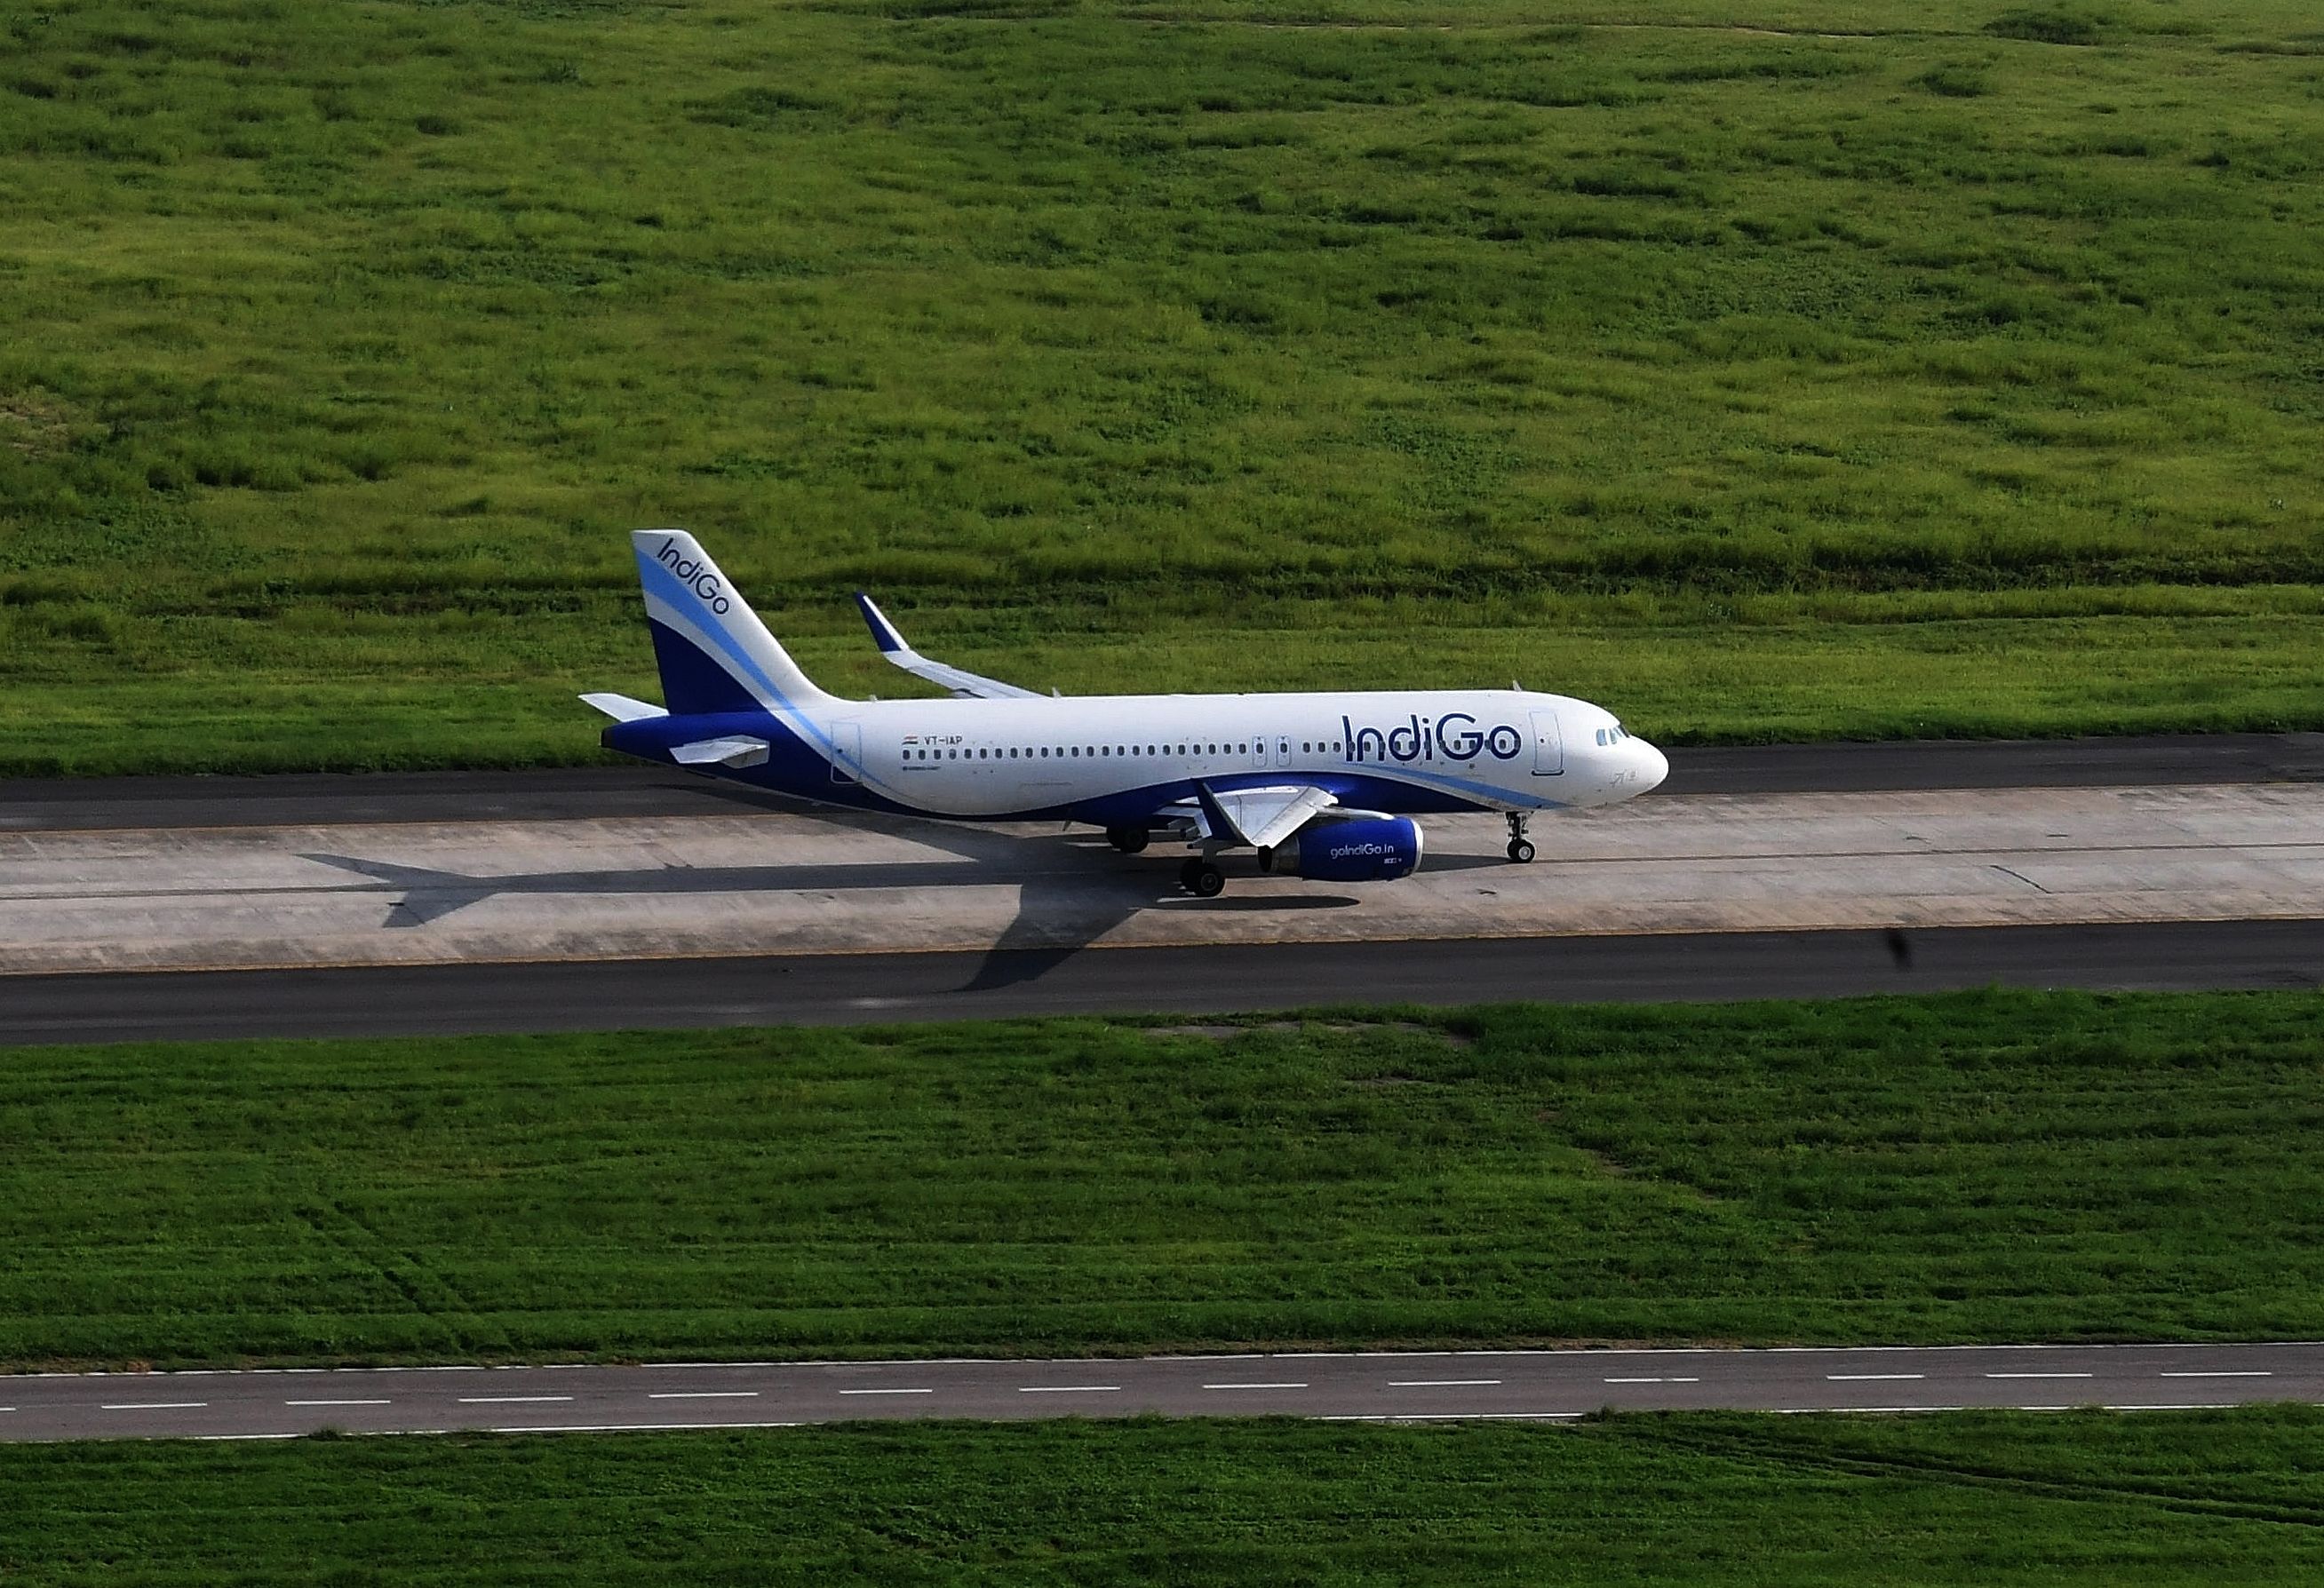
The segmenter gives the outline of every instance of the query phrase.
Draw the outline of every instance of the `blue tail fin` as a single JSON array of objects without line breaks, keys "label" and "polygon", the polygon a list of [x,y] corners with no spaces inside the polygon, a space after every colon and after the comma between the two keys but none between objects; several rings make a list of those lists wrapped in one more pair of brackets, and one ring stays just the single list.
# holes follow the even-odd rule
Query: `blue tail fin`
[{"label": "blue tail fin", "polygon": [[806,709],[822,705],[835,699],[810,682],[692,536],[678,529],[637,530],[632,536],[667,707],[675,715]]}]

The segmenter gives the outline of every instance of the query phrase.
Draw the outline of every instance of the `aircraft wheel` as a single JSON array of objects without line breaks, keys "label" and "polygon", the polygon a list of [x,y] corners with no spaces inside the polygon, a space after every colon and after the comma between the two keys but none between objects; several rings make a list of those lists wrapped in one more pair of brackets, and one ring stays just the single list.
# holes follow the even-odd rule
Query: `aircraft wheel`
[{"label": "aircraft wheel", "polygon": [[1143,828],[1112,827],[1107,830],[1106,837],[1115,849],[1123,854],[1136,854],[1147,849],[1149,840],[1149,832]]},{"label": "aircraft wheel", "polygon": [[1196,896],[1205,898],[1215,897],[1222,892],[1225,883],[1224,874],[1217,866],[1207,861],[1191,862],[1189,888]]},{"label": "aircraft wheel", "polygon": [[1535,846],[1524,839],[1513,839],[1507,847],[1507,853],[1509,860],[1515,863],[1529,863],[1536,858]]},{"label": "aircraft wheel", "polygon": [[1205,863],[1198,858],[1189,858],[1182,863],[1179,875],[1179,883],[1182,890],[1191,893],[1194,891],[1197,873]]}]

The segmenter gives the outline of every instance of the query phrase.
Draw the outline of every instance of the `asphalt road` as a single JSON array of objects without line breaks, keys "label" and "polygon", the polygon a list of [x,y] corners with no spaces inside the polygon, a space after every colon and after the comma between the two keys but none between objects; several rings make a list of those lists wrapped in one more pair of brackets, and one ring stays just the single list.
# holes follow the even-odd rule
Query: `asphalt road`
[{"label": "asphalt road", "polygon": [[849,1024],[1071,1014],[1207,1014],[1341,1005],[1701,1000],[1921,992],[1989,985],[2104,989],[2298,988],[2324,987],[2324,921],[2283,921],[1875,932],[1729,933],[1051,951],[847,955],[265,971],[21,977],[0,979],[0,1043],[224,1038],[363,1036],[780,1024]]},{"label": "asphalt road", "polygon": [[[289,825],[475,820],[544,820],[704,813],[742,804],[792,803],[710,779],[641,765],[522,771],[250,776],[173,776],[74,780],[0,780],[0,831]],[[2153,736],[2024,741],[1932,741],[1677,748],[1664,794],[1842,793],[1950,788],[2089,786],[2324,780],[2324,733]]]},{"label": "asphalt road", "polygon": [[365,1433],[583,1431],[770,1427],[859,1419],[1273,1415],[1342,1420],[1573,1419],[1601,1409],[1902,1412],[1976,1408],[2180,1409],[2266,1401],[2324,1401],[2324,1344],[1335,1353],[1077,1360],[706,1364],[233,1372],[0,1377],[0,1441],[113,1437],[283,1438],[330,1429]]}]

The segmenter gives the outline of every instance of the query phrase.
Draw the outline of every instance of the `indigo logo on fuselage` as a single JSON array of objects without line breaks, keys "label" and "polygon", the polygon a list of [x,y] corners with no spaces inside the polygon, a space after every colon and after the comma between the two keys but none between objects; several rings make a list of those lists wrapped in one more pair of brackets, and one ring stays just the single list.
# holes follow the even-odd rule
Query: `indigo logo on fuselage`
[{"label": "indigo logo on fuselage", "polygon": [[687,585],[714,614],[724,616],[731,610],[731,601],[722,590],[718,575],[704,560],[682,557],[676,550],[674,538],[667,540],[657,554],[657,560],[670,569],[673,574]]},{"label": "indigo logo on fuselage", "polygon": [[1433,721],[1415,714],[1405,723],[1385,730],[1374,727],[1358,729],[1343,715],[1343,731],[1349,761],[1374,759],[1406,762],[1436,759],[1472,761],[1485,755],[1506,762],[1521,755],[1525,739],[1517,728],[1505,724],[1480,730],[1473,717],[1455,711]]}]

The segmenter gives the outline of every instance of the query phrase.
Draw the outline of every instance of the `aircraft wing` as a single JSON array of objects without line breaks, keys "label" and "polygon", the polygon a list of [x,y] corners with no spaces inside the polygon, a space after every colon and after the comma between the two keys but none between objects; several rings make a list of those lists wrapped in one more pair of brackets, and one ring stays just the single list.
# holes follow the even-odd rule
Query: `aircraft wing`
[{"label": "aircraft wing", "polygon": [[1230,839],[1260,849],[1271,848],[1288,839],[1319,812],[1336,804],[1336,796],[1314,785],[1290,785],[1239,790],[1220,794],[1198,783],[1196,802],[1211,838]]},{"label": "aircraft wing", "polygon": [[885,658],[897,666],[945,688],[955,696],[968,698],[1039,698],[1038,693],[962,670],[926,658],[911,648],[869,596],[857,591],[856,600],[875,641]]},{"label": "aircraft wing", "polygon": [[673,760],[682,766],[720,764],[739,769],[765,764],[769,757],[771,747],[766,739],[747,736],[733,736],[691,742],[675,747],[670,752]]}]

